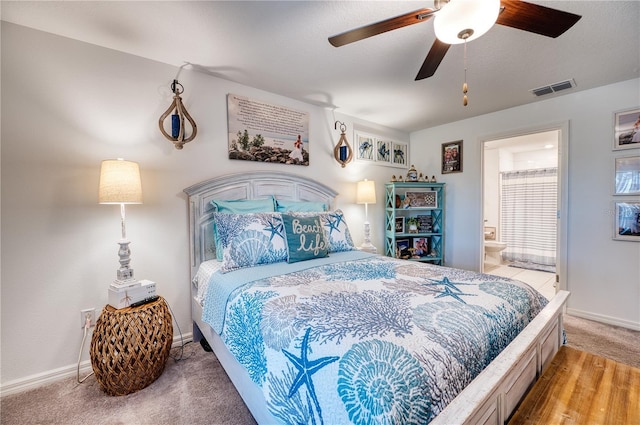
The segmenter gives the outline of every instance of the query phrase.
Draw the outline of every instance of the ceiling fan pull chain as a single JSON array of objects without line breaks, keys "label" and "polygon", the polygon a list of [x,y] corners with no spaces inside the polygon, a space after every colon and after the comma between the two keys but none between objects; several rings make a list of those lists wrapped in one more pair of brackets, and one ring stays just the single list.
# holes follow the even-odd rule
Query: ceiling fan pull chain
[{"label": "ceiling fan pull chain", "polygon": [[468,105],[468,99],[467,94],[468,90],[467,79],[467,43],[465,38],[464,45],[464,74],[463,95],[463,105],[466,106]]}]

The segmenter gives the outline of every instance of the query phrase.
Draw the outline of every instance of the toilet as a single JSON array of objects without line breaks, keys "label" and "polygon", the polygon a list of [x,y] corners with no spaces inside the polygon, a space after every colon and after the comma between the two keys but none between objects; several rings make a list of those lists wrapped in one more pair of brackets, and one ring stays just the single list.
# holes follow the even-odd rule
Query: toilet
[{"label": "toilet", "polygon": [[507,248],[507,244],[503,242],[495,240],[496,236],[496,227],[485,227],[484,232],[484,239],[485,262],[491,264],[497,265],[502,264],[502,258],[500,252]]}]

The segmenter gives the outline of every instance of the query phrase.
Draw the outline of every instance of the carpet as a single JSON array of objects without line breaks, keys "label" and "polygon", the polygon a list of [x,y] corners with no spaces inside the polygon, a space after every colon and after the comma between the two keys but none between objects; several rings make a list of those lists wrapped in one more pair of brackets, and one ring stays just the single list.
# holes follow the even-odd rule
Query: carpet
[{"label": "carpet", "polygon": [[[185,349],[185,360],[175,361],[170,358],[162,375],[148,387],[129,395],[117,397],[106,395],[100,388],[94,376],[89,377],[83,384],[78,384],[75,376],[35,389],[3,397],[0,406],[1,425],[76,425],[80,424],[95,425],[255,425],[255,421],[213,353],[205,352],[199,344],[188,344]],[[564,323],[569,346],[636,367],[640,367],[640,332],[599,323],[571,316],[565,316]],[[174,348],[172,356],[177,354]]]},{"label": "carpet", "polygon": [[[110,396],[103,392],[94,376],[90,376],[84,383],[78,384],[75,376],[38,388],[21,393],[2,397],[0,411],[1,425],[81,425],[236,425],[254,425],[255,421],[214,354],[205,352],[199,344],[190,343],[185,348],[184,359],[179,361],[169,358],[163,373],[156,381],[140,391],[124,396]],[[171,354],[175,355],[178,350],[173,349]]]},{"label": "carpet", "polygon": [[567,345],[577,349],[604,357],[638,368],[640,368],[640,332],[625,328],[605,324],[569,315],[564,315],[564,326],[567,337]]}]

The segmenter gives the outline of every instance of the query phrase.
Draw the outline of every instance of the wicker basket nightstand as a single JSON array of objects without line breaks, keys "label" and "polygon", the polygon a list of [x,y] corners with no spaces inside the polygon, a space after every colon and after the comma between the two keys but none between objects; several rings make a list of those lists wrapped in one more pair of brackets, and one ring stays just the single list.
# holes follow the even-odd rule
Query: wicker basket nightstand
[{"label": "wicker basket nightstand", "polygon": [[111,305],[106,305],[96,323],[91,342],[90,351],[91,363],[97,380],[104,391],[110,395],[125,395],[140,390],[155,381],[163,372],[171,348],[173,337],[172,317],[164,299],[161,296],[158,300],[141,306],[116,310]]}]

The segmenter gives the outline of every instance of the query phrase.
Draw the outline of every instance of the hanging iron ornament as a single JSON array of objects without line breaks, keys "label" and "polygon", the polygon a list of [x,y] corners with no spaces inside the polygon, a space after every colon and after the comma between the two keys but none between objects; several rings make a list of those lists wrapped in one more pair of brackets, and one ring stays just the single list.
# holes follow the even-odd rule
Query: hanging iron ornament
[{"label": "hanging iron ornament", "polygon": [[338,122],[340,125],[340,129],[341,133],[340,138],[334,149],[334,157],[341,165],[343,169],[347,163],[348,163],[352,160],[353,154],[352,149],[347,140],[345,133],[346,129],[346,125],[342,122],[336,121],[333,128],[337,129]]},{"label": "hanging iron ornament", "polygon": [[[162,115],[159,120],[159,128],[163,135],[175,145],[176,149],[182,149],[185,144],[193,140],[197,133],[197,126],[195,122],[189,114],[183,104],[180,96],[184,91],[184,87],[175,79],[171,85],[171,89],[174,94],[173,101],[169,107]],[[171,113],[171,134],[166,133],[164,126],[164,121]],[[185,137],[185,117],[191,125],[192,129],[192,133],[189,137]]]}]

